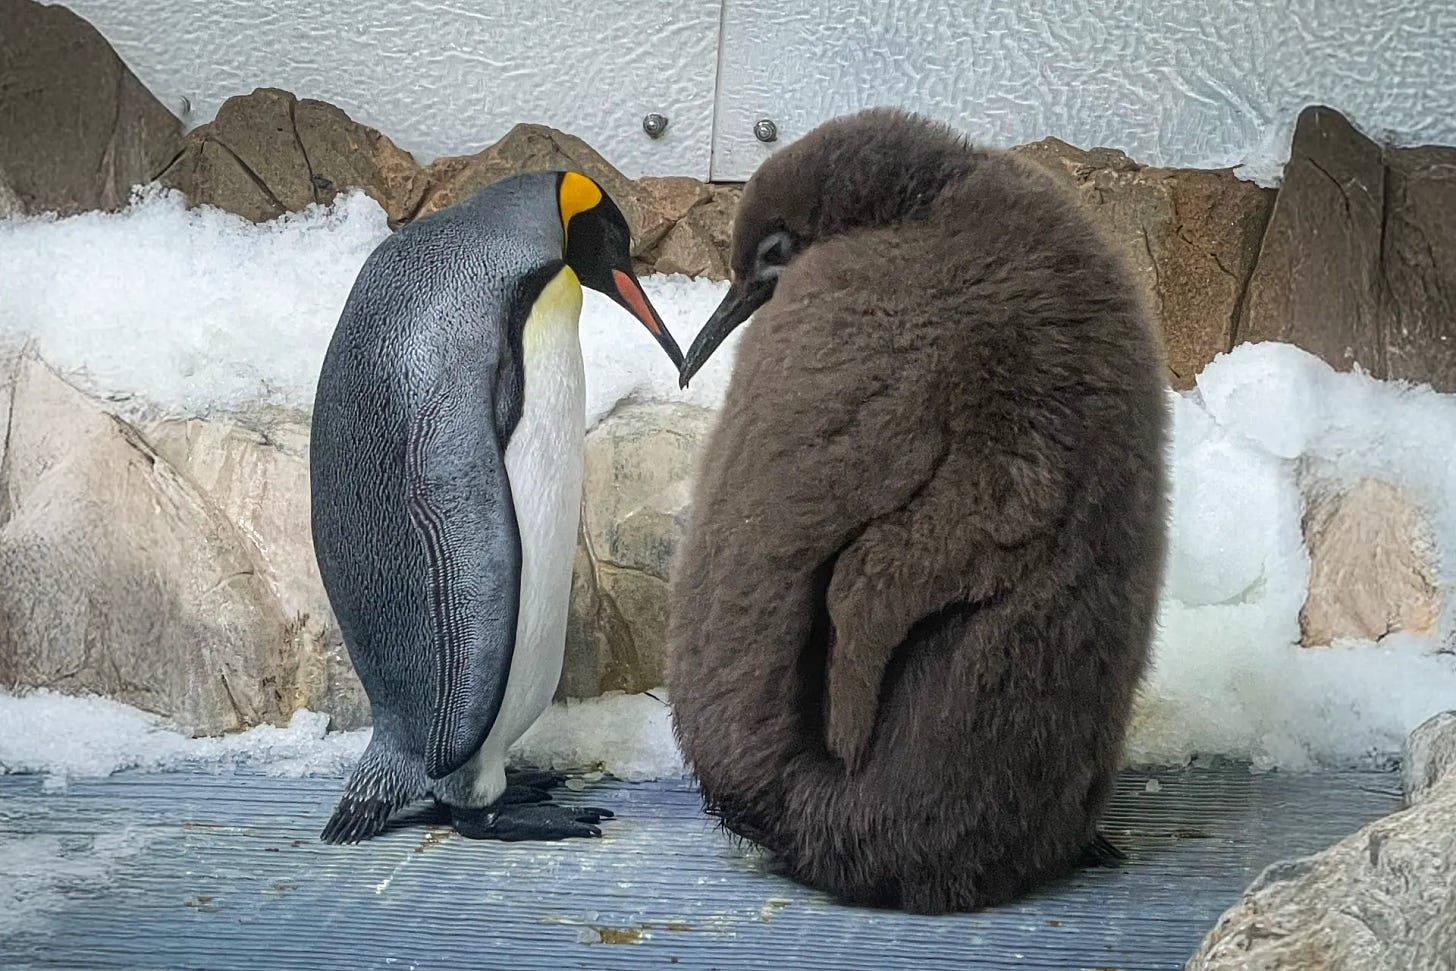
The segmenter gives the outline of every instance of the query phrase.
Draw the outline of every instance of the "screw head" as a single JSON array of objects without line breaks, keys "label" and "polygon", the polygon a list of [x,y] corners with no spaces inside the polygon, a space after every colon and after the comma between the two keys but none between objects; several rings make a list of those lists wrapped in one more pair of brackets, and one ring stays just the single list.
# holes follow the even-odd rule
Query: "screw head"
[{"label": "screw head", "polygon": [[776,141],[778,135],[776,124],[771,120],[766,118],[758,120],[755,124],[753,130],[756,138],[761,142],[768,143]]},{"label": "screw head", "polygon": [[653,112],[646,115],[643,120],[642,125],[644,132],[650,137],[654,139],[660,138],[665,132],[668,126],[668,118],[660,113]]}]

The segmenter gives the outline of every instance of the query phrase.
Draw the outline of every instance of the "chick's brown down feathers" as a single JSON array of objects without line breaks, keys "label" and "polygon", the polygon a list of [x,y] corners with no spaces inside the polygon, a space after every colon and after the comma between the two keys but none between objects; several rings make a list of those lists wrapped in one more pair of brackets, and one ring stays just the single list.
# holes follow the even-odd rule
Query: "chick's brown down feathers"
[{"label": "chick's brown down feathers", "polygon": [[873,111],[828,123],[769,159],[746,188],[734,230],[734,275],[749,273],[754,244],[767,232],[788,231],[800,248],[742,338],[725,402],[701,459],[688,531],[676,558],[670,598],[668,679],[676,733],[708,806],[731,830],[767,847],[793,877],[847,900],[933,912],[997,905],[1070,868],[1097,839],[1095,824],[1110,792],[1136,687],[1146,666],[1164,557],[1166,404],[1162,350],[1129,272],[1072,201],[1044,174],[1008,154],[974,148],[950,130],[901,112]]}]

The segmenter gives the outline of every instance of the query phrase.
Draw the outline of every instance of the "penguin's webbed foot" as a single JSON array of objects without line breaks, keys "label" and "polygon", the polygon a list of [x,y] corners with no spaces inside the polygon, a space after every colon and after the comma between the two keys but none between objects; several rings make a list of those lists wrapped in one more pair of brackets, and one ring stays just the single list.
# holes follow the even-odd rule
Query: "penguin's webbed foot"
[{"label": "penguin's webbed foot", "polygon": [[568,807],[557,805],[510,805],[499,802],[481,809],[451,808],[455,829],[460,835],[470,839],[511,842],[522,841],[553,841],[571,838],[600,837],[602,832],[597,824],[614,816],[611,811],[593,807]]}]

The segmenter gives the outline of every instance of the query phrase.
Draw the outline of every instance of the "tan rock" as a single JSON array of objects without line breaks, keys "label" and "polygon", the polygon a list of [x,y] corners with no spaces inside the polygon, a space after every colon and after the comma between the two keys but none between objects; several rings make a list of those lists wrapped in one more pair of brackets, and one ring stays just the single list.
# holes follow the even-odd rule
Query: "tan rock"
[{"label": "tan rock", "polygon": [[103,694],[170,717],[189,731],[215,733],[286,718],[280,675],[284,662],[286,621],[243,542],[202,493],[149,446],[132,426],[109,414],[38,361],[27,357],[19,361],[10,410],[8,442],[0,485],[0,575],[0,671],[8,684]]},{"label": "tan rock", "polygon": [[11,206],[30,212],[52,211],[66,214],[93,209],[117,209],[127,204],[133,186],[151,182],[182,149],[182,123],[148,92],[94,27],[65,7],[22,0],[0,0],[0,159],[0,182]]},{"label": "tan rock", "polygon": [[187,135],[187,148],[159,180],[182,191],[192,205],[211,205],[259,222],[318,203],[329,204],[343,191],[360,187],[380,204],[395,227],[413,215],[423,197],[428,180],[422,167],[380,132],[352,120],[345,112],[324,102],[297,99],[292,93],[276,88],[260,88],[247,95],[234,96],[225,101],[214,120]]},{"label": "tan rock", "polygon": [[1220,919],[1185,966],[1186,971],[1452,971],[1456,968],[1456,773],[1447,768],[1412,807],[1379,820],[1318,854],[1269,866]]},{"label": "tan rock", "polygon": [[1041,165],[1067,185],[1121,250],[1142,285],[1162,323],[1172,384],[1179,389],[1192,388],[1194,376],[1217,354],[1231,348],[1246,291],[1273,203],[1273,192],[1236,178],[1230,170],[1163,169],[1143,167],[1113,149],[1081,150],[1053,138],[1014,148],[1013,152]]},{"label": "tan rock", "polygon": [[279,678],[284,712],[305,709],[330,713],[334,729],[347,729],[369,724],[368,700],[350,662],[319,575],[311,541],[308,442],[308,415],[298,411],[278,410],[219,420],[169,419],[149,425],[144,432],[160,456],[188,477],[211,501],[247,543],[259,573],[288,622],[288,644]]},{"label": "tan rock", "polygon": [[1434,792],[1441,780],[1449,776],[1456,776],[1456,709],[1432,716],[1410,733],[1403,747],[1401,763],[1402,785],[1407,805],[1414,805],[1423,801]]},{"label": "tan rock", "polygon": [[1363,480],[1344,491],[1317,490],[1308,498],[1303,532],[1312,563],[1309,590],[1301,615],[1302,643],[1307,646],[1323,646],[1344,638],[1374,640],[1394,632],[1425,634],[1435,629],[1441,607],[1431,529],[1420,510],[1395,485],[1379,480]]},{"label": "tan rock", "polygon": [[574,583],[565,667],[559,694],[584,698],[611,690],[639,692],[661,685],[663,678],[667,580],[670,562],[682,533],[697,452],[713,419],[713,412],[696,406],[658,403],[625,405],[595,428],[587,439],[581,541]]}]

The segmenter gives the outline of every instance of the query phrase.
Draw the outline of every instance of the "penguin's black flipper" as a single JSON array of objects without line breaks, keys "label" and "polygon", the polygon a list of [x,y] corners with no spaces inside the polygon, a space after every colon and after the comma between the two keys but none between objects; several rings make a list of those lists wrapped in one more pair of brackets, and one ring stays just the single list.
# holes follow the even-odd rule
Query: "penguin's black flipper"
[{"label": "penguin's black flipper", "polygon": [[463,360],[448,367],[412,420],[407,446],[406,467],[410,517],[424,544],[430,576],[430,611],[437,673],[426,756],[428,777],[439,780],[464,765],[482,745],[500,711],[515,645],[522,551],[501,436],[497,432],[493,403],[493,369],[486,360]]},{"label": "penguin's black flipper", "polygon": [[610,810],[592,807],[566,807],[558,805],[525,805],[507,806],[498,803],[483,809],[451,809],[456,832],[469,839],[510,842],[525,841],[554,841],[571,838],[600,837],[601,831],[598,824],[614,815]]}]

